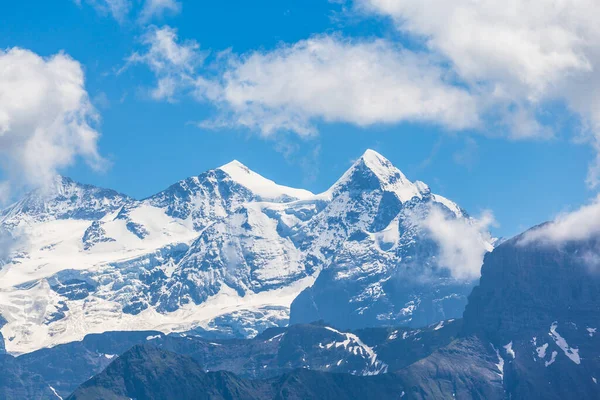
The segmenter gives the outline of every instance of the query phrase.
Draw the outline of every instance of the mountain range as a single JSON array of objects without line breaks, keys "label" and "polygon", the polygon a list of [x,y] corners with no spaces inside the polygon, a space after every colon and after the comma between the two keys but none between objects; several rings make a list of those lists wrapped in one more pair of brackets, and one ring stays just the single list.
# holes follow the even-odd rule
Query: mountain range
[{"label": "mountain range", "polygon": [[420,399],[594,399],[600,397],[600,344],[597,329],[600,324],[600,277],[585,255],[597,250],[600,238],[592,238],[562,243],[530,242],[526,237],[542,228],[538,227],[501,244],[485,257],[480,282],[472,291],[462,320],[447,320],[422,328],[382,327],[343,331],[322,323],[269,329],[252,339],[206,339],[192,333],[120,332],[89,335],[82,341],[65,344],[14,357],[5,354],[0,389],[3,398],[57,398],[73,391],[72,399],[170,398],[195,399],[210,393],[210,398],[257,399],[343,398]]},{"label": "mountain range", "polygon": [[0,324],[8,353],[19,354],[82,339],[87,334],[109,331],[154,330],[165,332],[191,332],[214,338],[251,338],[272,327],[323,320],[340,329],[403,325],[417,327],[462,316],[467,297],[479,276],[456,273],[461,266],[444,263],[444,245],[430,220],[434,215],[440,223],[459,224],[475,231],[475,246],[482,255],[493,248],[494,241],[463,209],[448,199],[432,193],[424,182],[412,182],[380,154],[368,149],[326,192],[317,194],[276,184],[236,161],[179,182],[151,197],[139,201],[115,191],[77,183],[65,177],[58,177],[48,186],[34,191],[0,212],[0,231],[10,245],[0,263]]},{"label": "mountain range", "polygon": [[[595,253],[600,245],[599,237],[557,243],[542,241],[532,241],[527,238],[543,227],[537,227],[503,243],[485,257],[480,282],[470,294],[462,323],[453,327],[456,322],[440,326],[443,340],[432,343],[430,334],[414,341],[412,334],[402,334],[402,340],[408,347],[390,357],[401,360],[405,354],[418,347],[420,339],[429,344],[429,351],[419,354],[420,360],[388,366],[385,372],[389,380],[377,382],[373,395],[362,398],[459,399],[597,399],[600,395],[598,376],[600,372],[600,341],[597,331],[600,321],[600,276],[587,255]],[[385,348],[398,339],[393,334],[372,348],[375,354],[383,354]],[[305,388],[319,388],[313,377],[296,378]],[[289,389],[289,398],[302,398],[305,393],[302,388]],[[341,398],[361,398],[352,396],[354,383],[347,382],[350,391],[337,394]],[[95,377],[79,389],[103,387]],[[331,379],[325,371],[318,379]],[[261,398],[282,398],[270,394]],[[372,383],[365,380],[360,383],[368,386]],[[336,388],[332,382],[328,387]],[[324,391],[324,399],[329,393]]]},{"label": "mountain range", "polygon": [[[600,321],[600,279],[595,255],[600,247],[598,236],[557,241],[543,238],[549,222],[502,242],[491,239],[479,222],[449,200],[431,193],[424,183],[410,181],[378,153],[367,151],[327,192],[318,194],[277,185],[235,162],[178,183],[146,200],[135,200],[115,192],[57,178],[52,187],[39,189],[0,213],[3,243],[9,243],[0,272],[0,326],[5,345],[0,350],[0,398],[12,399],[167,399],[294,399],[594,399],[600,397],[600,341],[597,331]],[[458,246],[453,237],[468,238],[467,247]]]}]

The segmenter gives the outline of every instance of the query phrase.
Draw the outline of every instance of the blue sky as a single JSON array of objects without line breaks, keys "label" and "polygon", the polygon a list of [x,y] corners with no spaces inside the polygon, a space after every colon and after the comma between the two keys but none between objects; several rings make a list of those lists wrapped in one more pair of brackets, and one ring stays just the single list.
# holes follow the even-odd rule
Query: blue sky
[{"label": "blue sky", "polygon": [[[530,86],[514,84],[497,73],[477,71],[477,79],[502,84],[526,100],[512,98],[507,110],[524,104],[535,113],[535,119],[553,131],[552,135],[510,134],[517,129],[486,110],[477,125],[452,126],[451,117],[404,118],[375,120],[362,124],[340,110],[309,119],[310,135],[282,127],[266,134],[261,120],[249,126],[239,123],[212,128],[198,126],[198,122],[232,117],[231,107],[215,97],[198,100],[182,82],[171,98],[153,98],[149,93],[163,74],[180,79],[180,70],[153,71],[148,56],[137,62],[130,62],[132,54],[148,55],[147,33],[167,26],[176,31],[179,44],[196,42],[198,57],[206,59],[183,73],[194,78],[220,76],[220,52],[228,50],[242,65],[250,54],[269,55],[284,49],[294,52],[294,44],[310,38],[336,37],[348,46],[382,40],[393,50],[407,49],[420,57],[429,57],[444,73],[455,75],[455,86],[471,93],[482,91],[464,71],[451,48],[441,41],[429,43],[413,29],[399,29],[393,20],[395,10],[360,12],[353,3],[308,0],[238,1],[180,1],[178,11],[166,11],[140,22],[141,1],[133,1],[129,14],[116,18],[94,2],[63,0],[10,2],[2,6],[0,49],[23,48],[45,58],[63,51],[81,65],[85,74],[85,88],[101,119],[94,126],[101,136],[97,143],[99,153],[107,162],[103,172],[92,169],[82,160],[57,166],[58,171],[80,181],[109,187],[139,198],[153,194],[176,181],[236,159],[265,176],[283,184],[321,192],[331,185],[367,147],[381,152],[411,179],[427,182],[434,191],[454,200],[474,215],[486,209],[492,210],[499,225],[492,229],[497,236],[510,236],[587,202],[596,192],[585,180],[596,153],[580,133],[582,122],[588,118],[576,99],[553,96],[530,105]],[[330,102],[340,99],[332,89]],[[432,39],[439,32],[426,32]]]}]

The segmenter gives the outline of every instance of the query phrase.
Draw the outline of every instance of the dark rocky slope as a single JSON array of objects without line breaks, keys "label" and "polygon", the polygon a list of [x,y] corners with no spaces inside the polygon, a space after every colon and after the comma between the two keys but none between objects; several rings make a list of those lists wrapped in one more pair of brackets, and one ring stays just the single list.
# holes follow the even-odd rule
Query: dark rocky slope
[{"label": "dark rocky slope", "polygon": [[294,325],[287,328],[272,328],[253,339],[218,340],[183,334],[164,335],[158,332],[111,332],[86,336],[84,340],[41,350],[17,357],[22,366],[40,375],[63,396],[67,396],[90,377],[101,372],[118,356],[137,344],[146,344],[193,358],[207,371],[229,371],[244,379],[261,379],[279,376],[301,368],[320,371],[368,375],[398,370],[419,360],[451,342],[461,330],[462,320],[456,320],[437,324],[421,329],[395,328],[374,328],[349,332],[339,331],[321,324]]},{"label": "dark rocky slope", "polygon": [[129,399],[148,400],[159,399],[164,400],[209,399],[213,400],[228,399],[323,399],[344,399],[391,398],[401,393],[401,387],[391,374],[372,377],[359,377],[347,374],[334,374],[305,370],[300,370],[275,378],[264,380],[246,380],[228,372],[205,372],[200,364],[191,358],[159,349],[153,346],[140,345],[134,347],[108,366],[105,371],[86,382],[67,399],[74,400],[112,400]]},{"label": "dark rocky slope", "polygon": [[530,232],[503,243],[485,257],[480,284],[472,291],[464,316],[464,327],[462,338],[403,370],[399,374],[407,388],[407,398],[467,398],[490,399],[499,398],[522,399],[600,399],[600,387],[597,383],[600,373],[600,340],[595,330],[600,326],[600,275],[589,262],[592,254],[598,254],[600,240],[596,239],[558,244],[526,241]]}]

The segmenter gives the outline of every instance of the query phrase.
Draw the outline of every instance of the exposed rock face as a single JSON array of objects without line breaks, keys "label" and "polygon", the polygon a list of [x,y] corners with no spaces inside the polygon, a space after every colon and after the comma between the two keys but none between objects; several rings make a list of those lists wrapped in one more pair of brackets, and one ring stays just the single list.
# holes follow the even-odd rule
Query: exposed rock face
[{"label": "exposed rock face", "polygon": [[600,339],[596,333],[600,323],[600,276],[592,262],[600,247],[598,238],[575,242],[555,243],[529,241],[528,232],[502,244],[485,257],[480,284],[473,290],[464,314],[463,338],[399,372],[405,384],[413,387],[408,392],[410,398],[455,398],[562,399],[591,399],[600,397],[600,388],[597,383],[600,372]]},{"label": "exposed rock face", "polygon": [[0,354],[0,399],[15,400],[30,399],[35,400],[60,399],[54,391],[44,380],[42,376],[32,372],[25,368],[13,357],[9,355]]},{"label": "exposed rock face", "polygon": [[495,353],[486,341],[476,337],[462,339],[440,349],[429,356],[396,373],[405,388],[406,398],[413,399],[479,399],[484,400],[503,399],[508,398],[503,386],[503,377],[497,366],[498,360]]},{"label": "exposed rock face", "polygon": [[480,285],[474,289],[465,312],[465,328],[467,334],[476,334],[494,343],[505,362],[505,390],[515,398],[592,398],[600,396],[600,388],[596,383],[600,370],[600,338],[595,333],[600,324],[600,275],[591,261],[600,248],[600,239],[554,243],[527,240],[529,231],[497,247],[493,253],[487,255],[482,270]]},{"label": "exposed rock face", "polygon": [[470,332],[482,332],[501,341],[519,336],[525,336],[540,329],[547,331],[555,320],[566,326],[572,322],[584,329],[588,327],[600,327],[600,275],[588,261],[587,255],[596,254],[600,248],[600,239],[593,239],[583,242],[572,242],[557,244],[538,242],[524,243],[524,234],[502,244],[485,258],[480,284],[474,289],[465,312],[466,329]]}]

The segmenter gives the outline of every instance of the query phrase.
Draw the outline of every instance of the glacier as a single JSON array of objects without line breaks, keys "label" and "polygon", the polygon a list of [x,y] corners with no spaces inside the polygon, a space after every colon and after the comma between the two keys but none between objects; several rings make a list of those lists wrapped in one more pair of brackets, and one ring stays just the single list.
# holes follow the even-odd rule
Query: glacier
[{"label": "glacier", "polygon": [[[86,334],[128,330],[157,330],[167,333],[193,330],[217,337],[253,337],[268,327],[285,326],[290,321],[309,322],[322,318],[341,328],[402,324],[416,326],[461,316],[466,298],[475,282],[456,279],[435,261],[440,249],[419,223],[434,206],[450,218],[472,223],[472,218],[454,202],[432,193],[425,183],[411,181],[379,153],[368,149],[330,189],[321,193],[282,186],[254,172],[237,161],[181,181],[148,198],[138,200],[111,190],[77,183],[66,177],[57,177],[48,188],[35,190],[0,212],[0,229],[14,240],[0,263],[0,316],[5,320],[0,331],[5,338],[7,352],[18,354],[82,339]],[[481,235],[481,245],[491,251],[494,242],[487,233]]]}]

